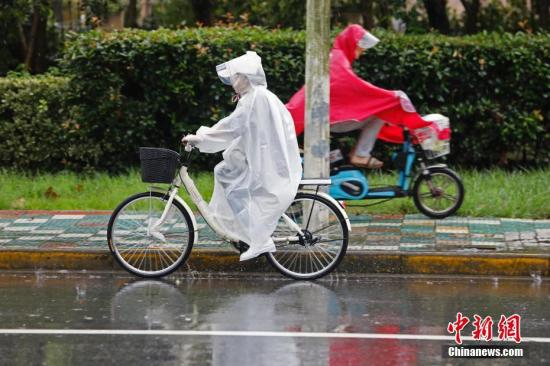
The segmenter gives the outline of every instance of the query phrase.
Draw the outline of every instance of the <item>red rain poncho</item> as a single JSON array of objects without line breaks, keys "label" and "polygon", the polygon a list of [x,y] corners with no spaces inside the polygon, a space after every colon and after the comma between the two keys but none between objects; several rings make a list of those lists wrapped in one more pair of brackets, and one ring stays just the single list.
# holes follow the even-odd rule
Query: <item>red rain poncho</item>
[{"label": "red rain poncho", "polygon": [[[336,37],[330,56],[330,125],[353,121],[361,122],[374,115],[386,123],[377,137],[389,142],[398,143],[403,142],[402,125],[412,130],[430,125],[432,123],[424,121],[416,111],[404,92],[385,90],[363,80],[354,73],[351,63],[356,59],[356,48],[359,41],[368,32],[359,25],[350,25]],[[305,90],[303,86],[291,99],[286,106],[290,112],[294,120],[297,136],[304,131],[305,106]]]}]

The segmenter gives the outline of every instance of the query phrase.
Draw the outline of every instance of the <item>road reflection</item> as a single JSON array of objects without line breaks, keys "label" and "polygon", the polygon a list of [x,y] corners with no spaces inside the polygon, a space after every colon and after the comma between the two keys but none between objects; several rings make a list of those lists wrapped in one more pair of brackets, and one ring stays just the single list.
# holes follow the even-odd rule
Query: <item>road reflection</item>
[{"label": "road reflection", "polygon": [[[251,276],[247,277],[181,277],[173,276],[163,281],[141,280],[116,274],[37,273],[0,275],[0,320],[4,328],[155,330],[301,332],[418,334],[445,335],[447,323],[460,311],[468,315],[476,313],[483,316],[518,313],[522,315],[522,333],[531,336],[547,336],[550,328],[550,310],[546,304],[550,294],[550,285],[543,281],[534,285],[531,280],[448,278],[438,279],[383,276],[350,280],[337,278],[333,281],[301,282]],[[447,362],[442,357],[442,346],[446,342],[378,339],[187,335],[119,335],[0,335],[0,364],[19,365],[96,365],[101,363],[127,365],[315,365],[420,365]],[[529,344],[529,352],[538,360],[547,359],[547,345]],[[512,364],[512,360],[499,360],[499,364]]]},{"label": "road reflection", "polygon": [[[266,291],[265,286],[256,288],[233,286],[214,296],[200,296],[201,286],[186,285],[176,286],[167,282],[142,280],[128,284],[121,288],[111,300],[112,327],[118,329],[180,329],[195,330],[309,332],[364,332],[364,315],[367,304],[347,303],[332,290],[339,285],[325,285],[309,282],[289,282]],[[262,337],[212,336],[207,340],[199,341],[186,338],[178,340],[186,343],[187,347],[181,347],[177,339],[166,337],[159,340],[165,352],[170,349],[170,356],[184,363],[196,361],[201,358],[213,365],[301,365],[301,357],[311,358],[307,355],[310,344],[314,342],[316,364],[334,366],[372,364],[400,365],[417,363],[417,344],[395,340],[371,340],[322,338],[313,340],[293,337]],[[398,324],[376,325],[368,331],[378,333],[414,333],[416,329],[404,329]],[[381,318],[398,319],[400,314],[395,314],[389,313]]]}]

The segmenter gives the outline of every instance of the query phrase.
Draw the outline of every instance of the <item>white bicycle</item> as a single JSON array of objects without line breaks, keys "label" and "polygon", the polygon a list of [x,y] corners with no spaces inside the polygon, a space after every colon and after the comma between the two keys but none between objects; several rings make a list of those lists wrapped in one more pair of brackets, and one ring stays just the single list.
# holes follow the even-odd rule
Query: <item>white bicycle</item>
[{"label": "white bicycle", "polygon": [[[198,225],[192,210],[177,193],[182,184],[205,221],[223,240],[229,241],[237,251],[243,250],[238,239],[225,232],[216,221],[188,173],[188,167],[194,149],[186,145],[184,157],[175,151],[159,148],[140,148],[141,172],[142,180],[147,183],[161,183],[170,184],[168,190],[152,186],[148,191],[131,196],[122,202],[113,212],[108,225],[107,237],[110,250],[122,267],[134,274],[143,277],[158,277],[166,275],[174,271],[187,260],[198,237]],[[336,200],[319,190],[319,186],[330,185],[330,179],[304,179],[293,202],[280,219],[272,237],[276,246],[276,252],[265,254],[270,263],[282,274],[295,279],[316,279],[329,273],[337,267],[346,253],[351,226],[346,212]]]}]

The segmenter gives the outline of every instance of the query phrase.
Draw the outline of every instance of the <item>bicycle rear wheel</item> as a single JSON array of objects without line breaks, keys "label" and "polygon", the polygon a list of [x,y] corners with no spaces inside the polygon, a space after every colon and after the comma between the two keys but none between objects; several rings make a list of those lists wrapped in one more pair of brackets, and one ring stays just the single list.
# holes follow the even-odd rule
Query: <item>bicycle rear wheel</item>
[{"label": "bicycle rear wheel", "polygon": [[272,236],[277,248],[276,252],[266,254],[268,260],[278,271],[287,276],[296,279],[309,280],[319,278],[333,271],[339,264],[343,258],[347,249],[349,234],[345,219],[340,210],[334,203],[327,199],[314,193],[298,192],[297,196],[285,213],[292,221],[298,225],[304,235],[300,235],[284,218],[281,218]]},{"label": "bicycle rear wheel", "polygon": [[177,269],[188,257],[191,251],[194,240],[194,229],[190,216],[180,203],[174,200],[162,225],[152,235],[151,228],[161,216],[167,203],[168,196],[159,192],[145,192],[130,197],[120,204],[113,213],[110,219],[107,232],[109,247],[119,264],[129,272],[142,277],[158,277],[166,275]]}]

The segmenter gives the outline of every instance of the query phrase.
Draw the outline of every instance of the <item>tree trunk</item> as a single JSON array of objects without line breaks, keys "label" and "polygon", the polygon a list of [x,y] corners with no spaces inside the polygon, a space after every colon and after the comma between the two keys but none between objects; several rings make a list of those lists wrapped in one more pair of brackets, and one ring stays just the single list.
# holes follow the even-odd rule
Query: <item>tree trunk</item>
[{"label": "tree trunk", "polygon": [[477,32],[477,24],[480,7],[480,0],[460,0],[465,9],[465,14],[466,18],[465,23],[465,32],[468,34],[473,34]]},{"label": "tree trunk", "polygon": [[24,50],[26,47],[25,60],[25,68],[28,72],[35,73],[40,72],[44,70],[44,56],[46,39],[47,17],[46,7],[48,6],[47,0],[35,1],[33,8],[32,23],[29,35],[28,37],[22,37],[22,43]]},{"label": "tree trunk", "polygon": [[370,29],[374,28],[374,15],[373,13],[374,9],[373,4],[373,0],[360,0],[359,5],[359,9],[363,19],[363,25],[366,29]]},{"label": "tree trunk", "polygon": [[52,7],[56,23],[58,23],[61,28],[63,28],[63,1],[61,0],[52,0],[51,3],[52,3]]},{"label": "tree trunk", "polygon": [[197,21],[198,22],[205,26],[209,26],[212,25],[212,0],[191,0],[191,4]]},{"label": "tree trunk", "polygon": [[534,0],[533,5],[533,10],[537,16],[537,24],[539,29],[548,30],[550,29],[550,0]]},{"label": "tree trunk", "polygon": [[379,19],[378,17],[379,22],[378,26],[380,26],[384,28],[389,28],[390,26],[390,19],[391,15],[390,6],[388,2],[389,1],[377,1],[376,3],[378,12],[377,12]]},{"label": "tree trunk", "polygon": [[75,28],[74,24],[72,11],[73,9],[73,5],[71,0],[68,0],[67,3],[67,7],[69,22],[69,29],[72,30]]},{"label": "tree trunk", "polygon": [[150,0],[141,0],[140,10],[140,14],[138,23],[141,27],[142,26],[146,23],[147,19],[151,17],[152,13],[152,1]]},{"label": "tree trunk", "polygon": [[450,26],[448,17],[447,12],[447,0],[423,0],[424,5],[426,9],[428,16],[430,27],[435,29],[444,34],[448,34],[450,31]]},{"label": "tree trunk", "polygon": [[124,27],[128,27],[135,28],[137,27],[137,0],[129,0],[128,7],[127,7],[124,19]]},{"label": "tree trunk", "polygon": [[27,36],[21,24],[18,24],[19,38],[20,39],[21,53],[23,59],[26,60],[26,56],[28,51],[28,45]]}]

